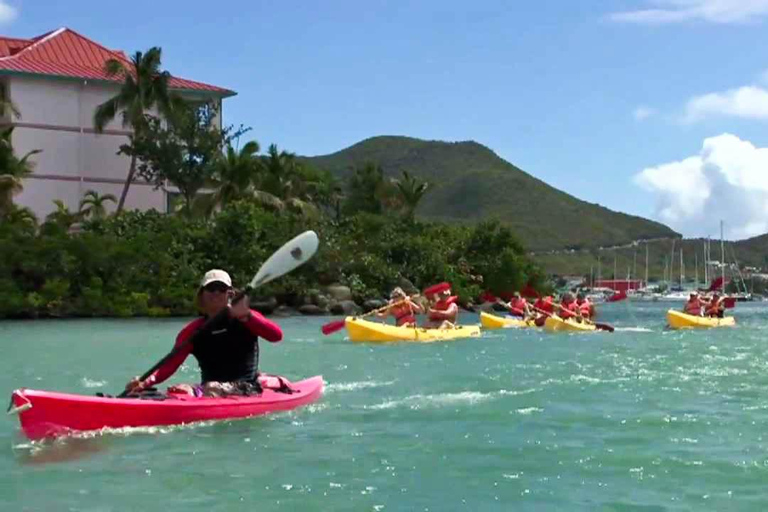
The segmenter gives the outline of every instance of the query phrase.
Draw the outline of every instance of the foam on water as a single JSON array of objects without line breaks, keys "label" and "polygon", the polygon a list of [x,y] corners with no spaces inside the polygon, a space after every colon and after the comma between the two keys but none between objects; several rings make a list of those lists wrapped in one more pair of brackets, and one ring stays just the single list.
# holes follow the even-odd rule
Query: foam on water
[{"label": "foam on water", "polygon": [[336,383],[330,384],[325,388],[325,392],[328,393],[350,391],[354,391],[366,389],[376,388],[390,386],[396,383],[393,379],[392,381],[383,382],[377,381],[364,381],[340,383]]}]

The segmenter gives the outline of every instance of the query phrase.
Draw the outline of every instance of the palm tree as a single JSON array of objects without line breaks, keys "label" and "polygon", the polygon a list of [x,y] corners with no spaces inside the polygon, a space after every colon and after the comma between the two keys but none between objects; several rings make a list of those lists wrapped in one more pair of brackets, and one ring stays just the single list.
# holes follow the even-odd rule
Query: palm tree
[{"label": "palm tree", "polygon": [[105,202],[110,201],[114,203],[118,201],[113,194],[109,194],[99,195],[95,190],[87,190],[79,204],[79,209],[78,213],[81,218],[85,218],[90,217],[94,219],[103,219],[106,215]]},{"label": "palm tree", "polygon": [[80,214],[71,212],[62,200],[55,200],[53,201],[57,208],[54,212],[50,213],[46,217],[45,223],[59,228],[63,231],[68,231],[72,226],[74,224],[80,220]]},{"label": "palm tree", "polygon": [[415,210],[421,200],[429,189],[429,183],[412,176],[406,171],[402,171],[402,177],[393,181],[399,192],[404,206],[406,218],[413,220],[415,214]]},{"label": "palm tree", "polygon": [[13,127],[9,127],[0,131],[0,215],[5,215],[10,211],[13,205],[13,197],[23,191],[23,180],[32,174],[35,164],[29,160],[30,156],[43,152],[40,150],[33,150],[27,153],[20,159],[15,156],[11,141]]},{"label": "palm tree", "polygon": [[312,202],[316,183],[306,178],[305,170],[294,154],[284,150],[280,151],[275,144],[271,144],[263,161],[264,171],[253,192],[253,196],[264,205],[280,210],[290,208],[306,216],[312,216],[318,213],[317,207]]},{"label": "palm tree", "polygon": [[34,213],[30,208],[24,207],[18,207],[14,205],[3,217],[4,221],[10,224],[19,225],[26,225],[33,233],[36,229],[38,224],[38,220]]},{"label": "palm tree", "polygon": [[[153,47],[145,53],[138,51],[128,61],[112,58],[105,62],[104,71],[110,77],[122,76],[124,80],[118,93],[113,97],[98,106],[94,114],[93,124],[97,132],[102,132],[105,126],[122,112],[122,127],[131,126],[134,131],[140,129],[145,113],[154,107],[166,118],[181,101],[179,97],[170,93],[168,83],[171,76],[169,72],[161,70],[161,48]],[[132,154],[129,170],[117,208],[117,213],[123,210],[128,191],[136,171],[136,156]]]},{"label": "palm tree", "polygon": [[213,185],[216,190],[215,196],[217,204],[225,205],[230,202],[250,196],[261,170],[261,164],[257,156],[261,148],[257,141],[249,141],[238,151],[228,144],[225,153],[216,166],[216,176]]}]

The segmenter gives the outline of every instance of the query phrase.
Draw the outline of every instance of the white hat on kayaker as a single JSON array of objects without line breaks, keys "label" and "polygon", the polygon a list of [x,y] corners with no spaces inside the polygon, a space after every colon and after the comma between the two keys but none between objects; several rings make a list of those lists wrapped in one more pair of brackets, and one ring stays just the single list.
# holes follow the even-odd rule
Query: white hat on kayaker
[{"label": "white hat on kayaker", "polygon": [[230,275],[226,271],[219,269],[214,269],[207,271],[201,282],[200,288],[202,288],[209,284],[213,282],[220,282],[226,285],[231,288],[232,286],[232,281]]}]

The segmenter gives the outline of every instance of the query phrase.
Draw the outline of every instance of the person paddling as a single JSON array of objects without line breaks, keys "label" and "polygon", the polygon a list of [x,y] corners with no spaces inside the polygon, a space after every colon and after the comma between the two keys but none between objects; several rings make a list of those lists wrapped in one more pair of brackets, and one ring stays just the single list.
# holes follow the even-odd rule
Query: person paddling
[{"label": "person paddling", "polygon": [[219,396],[240,391],[258,391],[259,336],[273,343],[281,341],[283,336],[281,327],[250,308],[247,296],[235,304],[228,303],[234,294],[231,278],[227,272],[214,268],[204,275],[197,292],[195,302],[203,316],[187,324],[176,337],[175,347],[180,346],[210,319],[226,307],[230,312],[224,320],[205,332],[199,334],[193,346],[187,345],[142,382],[137,376],[130,380],[125,389],[132,394],[165,381],[172,376],[190,353],[197,359],[201,374],[201,385],[173,385],[167,390],[171,393],[191,394],[195,396]]},{"label": "person paddling", "polygon": [[397,287],[390,293],[390,298],[389,307],[376,315],[385,318],[391,314],[395,319],[397,326],[416,327],[416,314],[423,313],[423,308],[418,304],[412,301],[406,294],[402,288]]},{"label": "person paddling", "polygon": [[558,316],[565,320],[572,318],[578,319],[580,322],[581,318],[579,307],[572,293],[566,291],[562,297],[560,307],[558,312]]},{"label": "person paddling", "polygon": [[538,314],[535,320],[535,325],[539,327],[543,326],[545,322],[547,317],[552,315],[554,311],[554,305],[552,296],[546,296],[544,297],[538,297],[534,303],[533,308]]},{"label": "person paddling", "polygon": [[710,317],[724,318],[725,307],[723,299],[716,291],[712,296],[711,300],[705,304],[705,311],[704,315]]},{"label": "person paddling", "polygon": [[702,309],[703,305],[699,297],[698,292],[692,291],[689,296],[688,300],[684,306],[683,311],[684,313],[695,316],[702,316]]},{"label": "person paddling", "polygon": [[430,328],[447,329],[454,328],[457,323],[459,310],[456,304],[457,297],[451,295],[451,288],[450,283],[443,282],[425,289],[424,294],[432,303],[431,307],[427,310],[428,317],[428,321],[425,325],[426,328]]},{"label": "person paddling", "polygon": [[511,315],[520,317],[526,320],[534,316],[531,308],[526,299],[521,296],[520,292],[514,292],[512,300],[509,303],[501,302],[509,311]]},{"label": "person paddling", "polygon": [[577,295],[576,301],[580,314],[583,318],[590,319],[594,316],[594,309],[592,303],[585,296],[583,292],[579,292]]}]

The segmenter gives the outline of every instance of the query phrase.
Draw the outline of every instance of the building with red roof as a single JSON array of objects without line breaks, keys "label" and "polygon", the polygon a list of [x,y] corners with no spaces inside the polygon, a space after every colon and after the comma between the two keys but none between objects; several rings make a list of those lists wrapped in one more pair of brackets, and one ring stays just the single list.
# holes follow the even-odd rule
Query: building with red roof
[{"label": "building with red roof", "polygon": [[[60,199],[72,210],[76,210],[85,191],[92,189],[101,194],[111,193],[119,197],[129,168],[130,158],[117,154],[120,145],[126,143],[130,131],[122,126],[122,119],[116,119],[97,134],[93,127],[93,115],[97,106],[115,95],[122,82],[121,77],[109,77],[104,70],[105,61],[113,58],[131,63],[124,52],[107,48],[68,28],[59,29],[30,39],[0,37],[0,86],[6,98],[11,100],[21,113],[21,118],[15,119],[10,112],[3,112],[0,123],[14,126],[13,143],[17,155],[39,148],[43,152],[31,158],[36,164],[34,174],[24,182],[24,191],[15,199],[18,204],[29,207],[40,217],[55,209],[53,199]],[[221,107],[221,100],[237,94],[229,89],[172,75],[169,84],[171,88],[183,97],[216,101]],[[167,210],[173,190],[154,190],[150,185],[138,181],[131,188],[126,203],[126,208]]]}]

